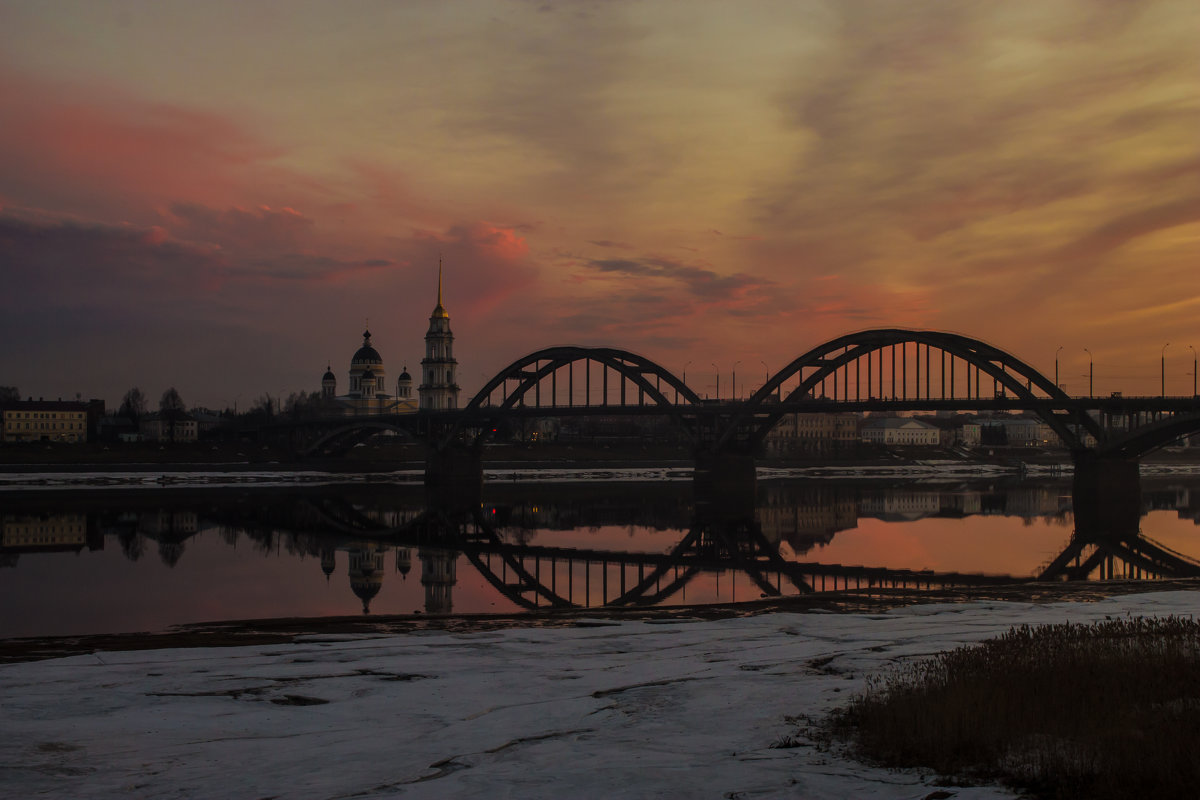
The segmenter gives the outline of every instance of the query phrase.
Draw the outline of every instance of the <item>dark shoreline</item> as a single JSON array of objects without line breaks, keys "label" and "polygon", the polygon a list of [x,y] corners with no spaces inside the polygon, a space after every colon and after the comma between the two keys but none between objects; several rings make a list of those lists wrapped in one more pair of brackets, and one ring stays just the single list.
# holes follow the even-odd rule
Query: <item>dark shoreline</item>
[{"label": "dark shoreline", "polygon": [[429,631],[464,633],[523,627],[585,627],[623,621],[642,621],[664,623],[734,618],[777,612],[798,613],[866,613],[919,604],[985,601],[1043,603],[1060,602],[1094,602],[1108,597],[1163,591],[1200,591],[1200,578],[1145,581],[1026,583],[974,588],[930,590],[880,589],[825,592],[795,597],[722,604],[640,608],[601,608],[504,615],[462,614],[439,616],[407,615],[261,619],[179,625],[158,633],[142,632],[0,639],[0,664],[25,662],[108,651],[129,651],[180,648],[288,644],[327,637],[377,637]]},{"label": "dark shoreline", "polygon": [[[425,469],[427,448],[415,444],[360,447],[342,456],[301,456],[285,448],[253,443],[202,442],[159,446],[144,444],[6,444],[0,447],[0,472],[161,471],[262,471],[370,473]],[[662,467],[693,466],[693,454],[685,446],[650,443],[641,445],[547,444],[536,445],[496,444],[483,446],[480,459],[485,469],[541,468]],[[887,450],[867,446],[840,454],[816,453],[805,456],[765,456],[756,460],[759,467],[823,467],[844,468],[897,465],[931,459],[953,461],[974,465],[1071,464],[1070,454],[1066,450],[998,447],[970,458],[934,448],[894,448]]]}]

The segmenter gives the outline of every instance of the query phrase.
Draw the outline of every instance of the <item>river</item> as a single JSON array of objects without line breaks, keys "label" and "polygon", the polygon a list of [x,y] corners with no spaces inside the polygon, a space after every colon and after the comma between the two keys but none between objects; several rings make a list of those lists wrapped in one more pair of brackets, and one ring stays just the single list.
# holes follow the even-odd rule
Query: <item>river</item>
[{"label": "river", "polygon": [[915,590],[1046,580],[1156,579],[1200,576],[1200,476],[1181,474],[1141,478],[1138,521],[1100,532],[1077,529],[1070,477],[846,477],[758,478],[752,508],[716,508],[697,502],[691,480],[667,473],[649,481],[626,475],[546,482],[527,475],[485,482],[481,503],[430,507],[420,484],[374,480],[312,485],[178,486],[0,491],[0,605],[0,638],[165,630],[172,625],[245,619],[358,615],[537,612],[551,608],[725,603],[788,595],[897,586]]}]

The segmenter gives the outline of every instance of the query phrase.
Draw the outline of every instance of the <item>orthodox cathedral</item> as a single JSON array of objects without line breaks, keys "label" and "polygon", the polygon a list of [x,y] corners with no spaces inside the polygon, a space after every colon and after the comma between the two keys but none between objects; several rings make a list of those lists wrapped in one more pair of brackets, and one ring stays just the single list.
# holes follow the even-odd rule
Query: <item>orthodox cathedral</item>
[{"label": "orthodox cathedral", "polygon": [[425,357],[421,362],[422,382],[417,388],[417,396],[413,398],[413,379],[405,366],[396,380],[394,394],[388,394],[387,375],[382,358],[371,342],[370,330],[364,331],[362,344],[351,358],[348,393],[341,395],[337,394],[337,378],[329,365],[321,381],[321,397],[324,402],[336,406],[347,415],[405,414],[423,410],[442,410],[458,408],[459,387],[456,382],[457,362],[453,355],[453,338],[449,316],[442,303],[442,268],[439,260],[437,303],[431,314],[425,340]]}]

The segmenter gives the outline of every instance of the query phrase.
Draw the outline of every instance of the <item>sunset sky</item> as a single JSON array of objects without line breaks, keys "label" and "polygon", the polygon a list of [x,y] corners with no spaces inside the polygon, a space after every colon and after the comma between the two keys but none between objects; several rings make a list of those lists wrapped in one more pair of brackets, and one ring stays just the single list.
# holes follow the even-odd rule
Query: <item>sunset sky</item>
[{"label": "sunset sky", "polygon": [[247,405],[260,395],[315,389],[328,362],[342,389],[366,318],[391,376],[420,362],[441,254],[462,387],[468,396],[504,365],[531,351],[554,344],[614,345],[634,350],[687,377],[702,394],[715,381],[710,363],[752,385],[817,343],[852,330],[897,326],[950,330],[985,339],[1052,375],[1059,344],[1066,390],[1086,393],[1087,347],[1095,356],[1096,392],[1156,393],[1165,342],[1168,393],[1192,393],[1192,349],[1200,347],[1200,3],[1103,1],[561,2],[129,2],[0,0],[0,382],[35,397],[102,397],[112,406],[135,384],[153,400],[173,384],[189,405]]}]

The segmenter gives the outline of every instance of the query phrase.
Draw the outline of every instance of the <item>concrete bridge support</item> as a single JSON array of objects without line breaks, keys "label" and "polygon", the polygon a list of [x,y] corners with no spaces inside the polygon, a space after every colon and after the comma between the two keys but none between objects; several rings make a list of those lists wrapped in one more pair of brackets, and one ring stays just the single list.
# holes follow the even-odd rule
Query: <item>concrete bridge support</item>
[{"label": "concrete bridge support", "polygon": [[1077,537],[1090,541],[1124,539],[1136,536],[1140,527],[1141,505],[1139,464],[1137,460],[1100,456],[1090,452],[1076,453],[1073,489],[1073,505]]},{"label": "concrete bridge support", "polygon": [[756,471],[754,457],[748,454],[724,453],[701,453],[696,456],[693,484],[697,520],[702,523],[723,524],[754,520],[756,501]]},{"label": "concrete bridge support", "polygon": [[473,512],[478,510],[482,501],[483,470],[480,455],[476,450],[453,446],[440,450],[431,451],[426,461],[424,480],[429,507],[453,511]]}]

